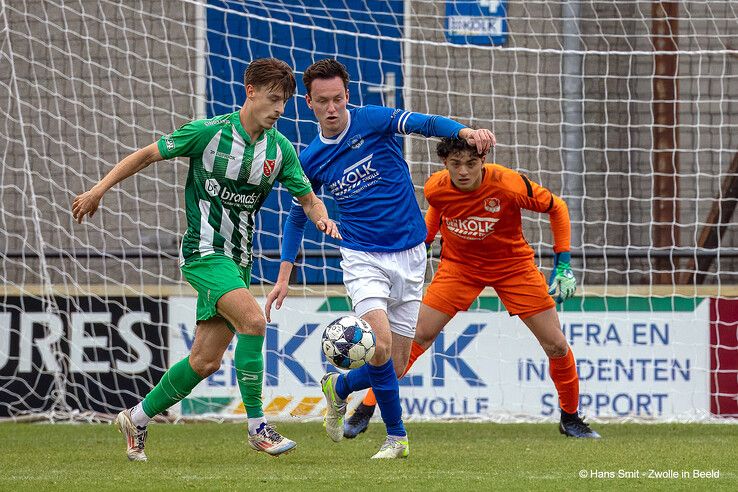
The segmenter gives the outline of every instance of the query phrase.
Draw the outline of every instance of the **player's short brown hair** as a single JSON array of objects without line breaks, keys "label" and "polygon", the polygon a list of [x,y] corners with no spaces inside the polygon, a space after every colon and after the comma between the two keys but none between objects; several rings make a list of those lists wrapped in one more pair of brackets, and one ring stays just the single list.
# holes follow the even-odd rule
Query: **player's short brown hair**
[{"label": "player's short brown hair", "polygon": [[324,59],[316,62],[309,66],[305,71],[303,75],[303,83],[309,96],[312,82],[317,79],[332,79],[335,77],[340,77],[343,82],[344,88],[348,90],[349,80],[349,74],[345,66],[335,59]]},{"label": "player's short brown hair", "polygon": [[486,156],[478,152],[476,146],[468,144],[465,139],[457,138],[445,137],[437,144],[436,151],[437,155],[442,159],[445,159],[454,153],[460,153],[467,152],[471,155],[483,158]]},{"label": "player's short brown hair", "polygon": [[244,75],[244,86],[251,85],[256,88],[264,88],[272,90],[282,90],[285,101],[293,96],[296,90],[296,81],[291,67],[283,61],[275,58],[260,58],[252,61],[245,70]]}]

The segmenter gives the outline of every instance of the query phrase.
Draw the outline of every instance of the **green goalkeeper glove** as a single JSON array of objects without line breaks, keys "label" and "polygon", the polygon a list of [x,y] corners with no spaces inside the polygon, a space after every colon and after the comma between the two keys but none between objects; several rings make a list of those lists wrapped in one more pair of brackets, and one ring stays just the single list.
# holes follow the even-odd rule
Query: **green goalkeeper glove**
[{"label": "green goalkeeper glove", "polygon": [[549,294],[554,298],[557,303],[561,303],[573,296],[576,290],[576,280],[570,266],[570,252],[562,252],[560,253],[555,253],[553,269],[549,278]]}]

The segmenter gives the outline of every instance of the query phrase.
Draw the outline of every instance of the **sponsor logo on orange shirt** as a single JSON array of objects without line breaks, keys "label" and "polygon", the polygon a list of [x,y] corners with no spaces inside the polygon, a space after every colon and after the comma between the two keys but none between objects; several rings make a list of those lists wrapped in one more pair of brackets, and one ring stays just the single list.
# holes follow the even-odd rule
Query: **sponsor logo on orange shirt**
[{"label": "sponsor logo on orange shirt", "polygon": [[472,216],[465,218],[445,218],[446,225],[449,231],[459,237],[470,240],[480,240],[485,238],[494,232],[494,224],[500,220],[497,218],[491,218],[485,217]]}]

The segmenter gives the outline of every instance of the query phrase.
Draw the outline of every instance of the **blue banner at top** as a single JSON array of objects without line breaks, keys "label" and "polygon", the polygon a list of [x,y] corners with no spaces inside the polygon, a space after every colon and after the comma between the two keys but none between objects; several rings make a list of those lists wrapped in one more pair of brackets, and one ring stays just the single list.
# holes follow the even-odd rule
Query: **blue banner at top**
[{"label": "blue banner at top", "polygon": [[446,5],[446,14],[445,31],[447,40],[452,43],[457,44],[501,45],[507,42],[508,28],[506,16],[507,0],[447,0]]}]

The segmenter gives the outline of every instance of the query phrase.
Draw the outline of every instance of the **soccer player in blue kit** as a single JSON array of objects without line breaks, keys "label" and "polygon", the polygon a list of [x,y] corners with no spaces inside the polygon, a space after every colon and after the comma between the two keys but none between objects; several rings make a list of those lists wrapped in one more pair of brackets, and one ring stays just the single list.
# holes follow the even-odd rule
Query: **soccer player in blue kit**
[{"label": "soccer player in blue kit", "polygon": [[[339,209],[343,279],[355,313],[370,324],[376,336],[376,352],[368,364],[344,374],[328,373],[321,380],[322,390],[328,402],[325,424],[329,437],[336,442],[343,438],[343,420],[346,410],[346,398],[352,392],[372,387],[389,435],[373,458],[403,458],[409,456],[409,443],[403,422],[397,375],[402,374],[408,360],[422,295],[426,265],[426,226],[416,198],[409,170],[396,135],[414,133],[426,136],[462,138],[484,156],[496,142],[493,133],[486,129],[473,130],[447,118],[376,106],[347,108],[349,76],[345,66],[333,59],[323,59],[305,69],[303,81],[307,91],[306,100],[320,125],[319,134],[300,155],[301,164],[314,189],[324,186],[333,197]],[[307,218],[301,208],[293,204],[283,233],[280,270],[275,286],[266,298],[265,313],[269,322],[272,303],[279,309],[288,292],[288,282],[302,238]]]}]

